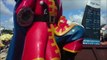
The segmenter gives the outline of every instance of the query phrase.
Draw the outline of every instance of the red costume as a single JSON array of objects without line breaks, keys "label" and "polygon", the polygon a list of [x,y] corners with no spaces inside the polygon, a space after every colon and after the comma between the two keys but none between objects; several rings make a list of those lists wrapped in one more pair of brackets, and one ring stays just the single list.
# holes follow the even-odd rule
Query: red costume
[{"label": "red costume", "polygon": [[[25,16],[21,15],[24,11],[28,11],[29,13],[25,15],[26,19],[28,17],[27,21],[25,18],[26,21],[22,21],[18,20],[19,24],[24,27],[31,25],[31,26],[27,33],[25,41],[23,53],[22,58],[22,60],[61,60],[61,57],[60,50],[57,44],[54,35],[55,37],[55,33],[58,36],[63,36],[65,34],[75,26],[77,25],[75,24],[73,24],[69,26],[65,21],[63,24],[60,24],[60,21],[59,22],[59,24],[58,21],[59,20],[63,19],[61,20],[66,21],[65,17],[62,16],[62,6],[60,0],[22,0],[22,1],[16,10],[17,15],[19,15],[18,18],[21,19],[20,15],[24,17]],[[81,49],[81,44],[82,38],[78,40],[68,44],[64,45],[63,49],[67,51],[74,52],[80,51],[78,50]],[[75,45],[78,47],[73,47]],[[28,15],[30,15],[30,19],[29,17]],[[57,22],[58,24],[57,26]]]}]

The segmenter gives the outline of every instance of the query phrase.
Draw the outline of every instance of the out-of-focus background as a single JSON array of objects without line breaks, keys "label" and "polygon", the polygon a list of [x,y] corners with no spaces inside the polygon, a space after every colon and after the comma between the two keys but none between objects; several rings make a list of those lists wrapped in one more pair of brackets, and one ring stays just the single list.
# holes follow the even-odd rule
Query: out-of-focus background
[{"label": "out-of-focus background", "polygon": [[[5,60],[5,58],[8,48],[10,41],[13,35],[13,31],[14,27],[13,22],[13,12],[15,4],[15,1],[13,0],[0,0],[0,60]],[[81,24],[82,21],[85,8],[86,5],[89,0],[62,0],[63,10],[63,15],[66,16],[67,19],[73,22],[77,22],[77,23]],[[106,40],[107,42],[107,0],[101,0],[101,40],[104,41]],[[107,43],[101,43],[103,44],[107,44]]]}]

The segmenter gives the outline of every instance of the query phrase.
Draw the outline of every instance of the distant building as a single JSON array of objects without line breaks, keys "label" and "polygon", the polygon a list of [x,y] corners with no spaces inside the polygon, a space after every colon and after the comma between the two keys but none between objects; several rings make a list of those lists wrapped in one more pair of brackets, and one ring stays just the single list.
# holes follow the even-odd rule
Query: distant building
[{"label": "distant building", "polygon": [[85,28],[86,32],[85,33],[85,41],[84,39],[83,44],[99,44],[100,42],[100,0],[89,0],[86,6],[83,18],[82,23],[82,24]]}]

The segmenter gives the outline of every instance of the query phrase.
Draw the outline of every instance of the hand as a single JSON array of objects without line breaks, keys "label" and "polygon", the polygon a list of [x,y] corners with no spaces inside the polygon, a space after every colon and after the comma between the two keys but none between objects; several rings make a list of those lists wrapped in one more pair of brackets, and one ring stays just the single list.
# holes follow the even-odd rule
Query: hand
[{"label": "hand", "polygon": [[33,21],[34,15],[33,11],[29,8],[27,7],[25,7],[21,9],[17,15],[17,22],[18,22],[20,26],[25,26],[23,27],[31,25],[32,21]]}]

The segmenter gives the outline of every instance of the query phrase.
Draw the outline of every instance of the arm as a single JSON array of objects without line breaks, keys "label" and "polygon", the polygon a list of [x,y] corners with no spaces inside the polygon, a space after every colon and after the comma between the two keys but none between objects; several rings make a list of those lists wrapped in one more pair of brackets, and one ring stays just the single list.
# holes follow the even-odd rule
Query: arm
[{"label": "arm", "polygon": [[22,1],[19,6],[16,10],[17,15],[20,11],[22,9],[25,7],[33,9],[35,5],[35,0],[22,0]]},{"label": "arm", "polygon": [[17,7],[16,11],[17,17],[17,21],[20,26],[25,26],[23,27],[31,25],[32,22],[34,17],[34,13],[33,10],[35,5],[33,4],[35,4],[35,0],[22,0],[18,7]]}]

